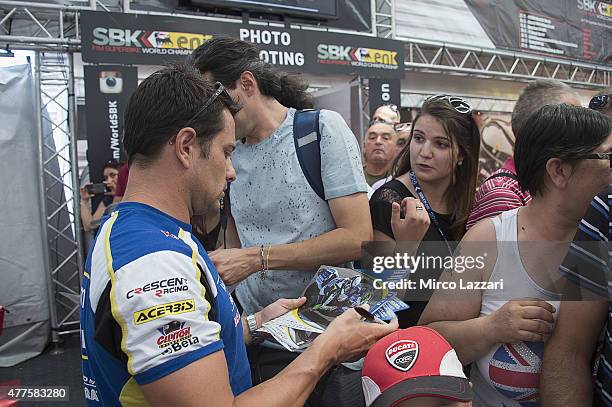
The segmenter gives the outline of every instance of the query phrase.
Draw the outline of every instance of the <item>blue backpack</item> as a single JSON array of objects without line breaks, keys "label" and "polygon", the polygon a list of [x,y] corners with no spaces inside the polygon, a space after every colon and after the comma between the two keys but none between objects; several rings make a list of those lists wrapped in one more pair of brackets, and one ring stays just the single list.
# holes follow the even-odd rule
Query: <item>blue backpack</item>
[{"label": "blue backpack", "polygon": [[307,109],[295,111],[293,126],[293,136],[298,160],[303,173],[314,192],[324,201],[325,197],[324,187],[321,174],[321,158],[320,145],[321,137],[319,129],[319,122],[320,110]]},{"label": "blue backpack", "polygon": [[[306,109],[304,110],[296,110],[293,123],[293,136],[298,160],[303,173],[314,192],[323,200],[325,200],[324,188],[321,173],[321,160],[320,145],[321,137],[319,129],[319,118],[320,110]],[[228,182],[226,196],[221,207],[221,225],[225,231],[227,223],[227,219],[230,213],[229,195],[230,185]]]}]

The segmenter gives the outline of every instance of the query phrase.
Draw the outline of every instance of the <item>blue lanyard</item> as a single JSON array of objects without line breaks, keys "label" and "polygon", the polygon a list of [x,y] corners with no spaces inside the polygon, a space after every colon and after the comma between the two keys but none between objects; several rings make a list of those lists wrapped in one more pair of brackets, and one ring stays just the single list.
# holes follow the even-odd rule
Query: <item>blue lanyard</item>
[{"label": "blue lanyard", "polygon": [[411,169],[408,173],[411,180],[413,186],[419,198],[427,211],[430,218],[432,222],[436,228],[440,236],[445,243],[451,255],[453,252],[449,244],[446,236],[438,221],[436,216],[431,206],[418,183],[416,176]]}]

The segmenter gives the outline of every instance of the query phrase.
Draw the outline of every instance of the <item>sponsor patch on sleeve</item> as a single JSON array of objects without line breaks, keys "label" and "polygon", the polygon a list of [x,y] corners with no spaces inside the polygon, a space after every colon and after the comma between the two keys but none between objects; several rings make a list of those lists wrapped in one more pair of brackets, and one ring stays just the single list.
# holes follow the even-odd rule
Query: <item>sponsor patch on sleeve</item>
[{"label": "sponsor patch on sleeve", "polygon": [[138,311],[133,314],[133,319],[135,324],[138,325],[153,321],[168,315],[174,315],[191,312],[195,311],[195,303],[193,299],[188,299],[184,300],[162,304]]}]

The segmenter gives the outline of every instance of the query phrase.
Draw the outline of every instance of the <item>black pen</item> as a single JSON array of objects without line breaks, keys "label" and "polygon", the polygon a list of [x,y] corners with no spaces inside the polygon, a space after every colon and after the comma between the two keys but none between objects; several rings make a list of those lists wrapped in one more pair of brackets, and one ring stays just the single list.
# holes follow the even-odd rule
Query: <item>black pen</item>
[{"label": "black pen", "polygon": [[377,323],[380,324],[387,324],[387,323],[374,316],[374,315],[365,309],[359,306],[358,306],[354,308],[356,312],[360,314],[367,322]]}]

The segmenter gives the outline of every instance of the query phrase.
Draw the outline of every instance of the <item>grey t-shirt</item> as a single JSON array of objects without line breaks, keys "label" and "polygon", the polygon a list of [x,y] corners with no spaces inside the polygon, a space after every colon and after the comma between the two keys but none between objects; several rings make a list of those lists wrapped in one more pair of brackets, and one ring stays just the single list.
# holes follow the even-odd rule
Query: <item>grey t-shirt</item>
[{"label": "grey t-shirt", "polygon": [[[311,188],[302,171],[297,158],[292,132],[295,109],[289,109],[285,119],[273,134],[258,144],[251,145],[238,142],[232,157],[237,176],[230,189],[231,199],[231,213],[234,218],[242,247],[283,244],[304,241],[328,232],[336,228],[328,203],[322,200]],[[320,117],[321,149],[321,168],[326,200],[368,190],[362,169],[361,156],[356,138],[340,115],[334,111],[321,110]],[[246,313],[254,313],[280,298],[298,298],[316,271],[284,270],[267,271],[264,278],[261,273],[254,273],[236,287],[236,294]]]}]

